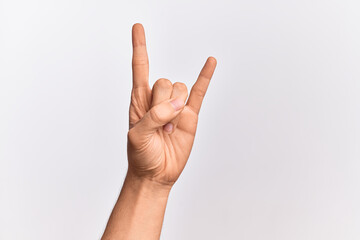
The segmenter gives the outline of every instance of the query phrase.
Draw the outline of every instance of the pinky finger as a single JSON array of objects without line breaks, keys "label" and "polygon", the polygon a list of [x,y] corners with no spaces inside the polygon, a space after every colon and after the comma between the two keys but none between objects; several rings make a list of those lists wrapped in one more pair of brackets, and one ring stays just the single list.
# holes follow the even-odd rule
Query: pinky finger
[{"label": "pinky finger", "polygon": [[191,89],[189,98],[186,105],[190,107],[195,113],[199,114],[199,113],[203,99],[204,98],[209,84],[217,64],[217,60],[213,57],[209,57],[207,60],[200,73],[197,80]]}]

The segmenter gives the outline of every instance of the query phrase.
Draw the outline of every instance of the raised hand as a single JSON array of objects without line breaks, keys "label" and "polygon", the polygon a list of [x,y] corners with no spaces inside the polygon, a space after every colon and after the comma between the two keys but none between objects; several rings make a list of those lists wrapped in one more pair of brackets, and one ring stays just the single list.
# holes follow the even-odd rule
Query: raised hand
[{"label": "raised hand", "polygon": [[199,111],[210,81],[216,66],[216,60],[213,56],[208,58],[197,79],[192,87],[187,101],[188,91],[185,83],[175,82],[173,85],[170,80],[163,78],[157,80],[151,90],[149,83],[149,62],[146,47],[146,43],[144,29],[142,25],[138,23],[133,25],[132,32],[133,56],[132,60],[133,78],[133,86],[129,111],[128,154],[129,167],[128,174],[166,185],[172,186],[178,178],[185,166],[190,154],[192,148],[197,127]]},{"label": "raised hand", "polygon": [[203,99],[216,66],[215,58],[209,57],[201,71],[197,80],[191,89],[188,100],[188,91],[185,84],[178,82],[174,83],[164,78],[157,80],[152,88],[149,87],[149,67],[144,30],[142,25],[138,23],[133,25],[132,32],[133,54],[132,64],[133,72],[133,84],[129,114],[128,149],[128,156],[129,168],[118,199],[114,207],[101,240],[120,239],[141,239],[154,240],[160,238],[163,219],[170,190],[184,168],[190,154],[193,144],[197,126],[198,116]]}]

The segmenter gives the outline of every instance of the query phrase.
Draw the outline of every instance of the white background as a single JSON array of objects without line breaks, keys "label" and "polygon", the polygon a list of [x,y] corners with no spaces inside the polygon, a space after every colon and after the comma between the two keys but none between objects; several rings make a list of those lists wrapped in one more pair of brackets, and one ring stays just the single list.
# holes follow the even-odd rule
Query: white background
[{"label": "white background", "polygon": [[198,131],[188,164],[170,195],[161,239],[180,240],[188,239],[305,240],[360,239],[360,27],[359,0],[330,0],[144,1],[84,1],[74,0],[56,1],[0,0],[0,240],[37,239],[99,239],[120,190],[127,166],[126,140],[131,83],[131,26],[138,21],[145,27],[150,63],[150,85],[161,77],[184,82],[190,89],[207,57],[214,56],[219,61],[200,114]]}]

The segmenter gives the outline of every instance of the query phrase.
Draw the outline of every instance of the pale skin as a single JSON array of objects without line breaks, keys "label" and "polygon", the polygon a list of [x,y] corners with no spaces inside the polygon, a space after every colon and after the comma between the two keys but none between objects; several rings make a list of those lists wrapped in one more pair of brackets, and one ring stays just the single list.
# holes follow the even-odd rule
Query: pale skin
[{"label": "pale skin", "polygon": [[193,144],[197,127],[198,117],[203,100],[217,63],[214,57],[209,56],[189,94],[186,85],[180,82],[172,83],[169,79],[162,78],[156,81],[151,89],[149,85],[149,65],[144,28],[139,22],[132,26],[132,35],[133,55],[132,60],[133,82],[129,112],[128,150],[128,171],[121,192],[112,212],[101,240],[140,240],[144,239],[148,240],[159,239],[168,197],[171,189],[183,170],[188,160]]}]

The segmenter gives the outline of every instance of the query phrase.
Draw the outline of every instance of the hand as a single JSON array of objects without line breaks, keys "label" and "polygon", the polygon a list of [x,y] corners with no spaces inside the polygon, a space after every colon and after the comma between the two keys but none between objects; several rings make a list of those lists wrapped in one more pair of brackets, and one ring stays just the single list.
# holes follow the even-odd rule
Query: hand
[{"label": "hand", "polygon": [[149,86],[149,69],[144,30],[142,24],[136,23],[132,29],[133,57],[132,61],[133,73],[133,86],[129,111],[128,154],[129,168],[121,191],[110,217],[102,239],[159,239],[167,201],[172,186],[178,178],[185,166],[191,151],[196,131],[200,108],[211,78],[216,66],[216,60],[212,57],[208,58],[191,90],[189,98],[185,104],[188,94],[185,84],[177,82],[173,84],[167,79],[158,79],[151,90]]},{"label": "hand", "polygon": [[129,111],[128,154],[129,167],[128,174],[144,179],[150,180],[168,186],[172,186],[178,178],[185,166],[190,154],[192,148],[197,127],[198,116],[203,99],[216,66],[216,59],[213,57],[209,57],[201,71],[197,80],[191,90],[189,98],[185,104],[188,94],[187,86],[183,83],[177,82],[173,84],[167,79],[162,78],[156,81],[152,89],[149,86],[149,67],[145,36],[144,30],[142,25],[138,23],[133,25],[132,32],[133,56],[132,60],[133,78],[133,86]]}]

